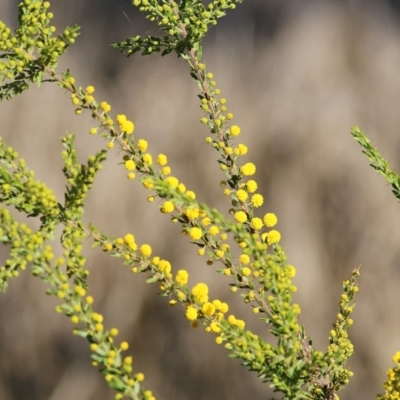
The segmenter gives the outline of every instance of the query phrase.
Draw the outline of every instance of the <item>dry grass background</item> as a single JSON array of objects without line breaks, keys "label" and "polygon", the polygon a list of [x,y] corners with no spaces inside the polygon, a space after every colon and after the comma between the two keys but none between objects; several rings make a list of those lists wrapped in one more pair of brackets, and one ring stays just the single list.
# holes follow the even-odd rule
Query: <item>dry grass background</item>
[{"label": "dry grass background", "polygon": [[[291,261],[297,268],[298,301],[303,309],[301,319],[319,349],[327,345],[327,334],[336,313],[342,282],[358,264],[363,264],[360,288],[351,336],[355,344],[355,354],[350,363],[356,374],[341,398],[348,400],[373,399],[385,376],[392,354],[399,349],[400,208],[385,182],[375,174],[348,132],[353,124],[359,124],[395,168],[399,167],[400,133],[400,29],[395,13],[386,2],[351,1],[347,2],[248,0],[210,33],[205,45],[205,59],[243,132],[242,140],[249,146],[248,160],[257,163],[257,180],[266,199],[262,212],[271,211],[278,215],[283,244]],[[223,178],[215,162],[216,154],[204,145],[205,127],[201,125],[195,84],[191,81],[184,62],[171,56],[162,60],[159,56],[126,58],[109,49],[108,44],[139,33],[157,33],[130,9],[128,1],[52,1],[57,27],[75,23],[83,25],[82,36],[60,64],[70,67],[80,85],[94,84],[98,100],[109,100],[115,112],[127,114],[136,124],[136,136],[148,139],[152,153],[166,152],[177,176],[198,193],[198,198],[224,211],[228,207],[218,182]],[[267,399],[270,391],[228,355],[201,329],[190,329],[180,308],[169,308],[166,299],[157,296],[157,287],[146,285],[144,276],[134,276],[117,261],[88,247],[86,251],[90,285],[98,311],[105,314],[107,327],[118,326],[123,339],[130,341],[135,369],[145,373],[147,384],[160,400]],[[53,311],[57,301],[44,295],[45,285],[26,272],[12,282],[5,294],[0,295],[0,400],[108,400],[114,397],[90,363],[87,342],[72,335],[70,322]],[[180,234],[180,229],[157,212],[157,207],[146,203],[147,192],[136,182],[127,182],[124,170],[117,166],[121,154],[110,152],[105,168],[99,175],[87,202],[86,219],[113,236],[133,232],[140,242],[151,242],[156,253],[172,261],[173,267],[190,269],[191,282],[205,281],[211,286],[211,296],[228,300],[234,312],[247,319],[249,327],[265,337],[265,327],[249,314],[249,310],[230,292],[225,279],[218,277]],[[105,145],[100,138],[89,137],[90,116],[75,116],[67,94],[46,84],[0,106],[0,134],[23,156],[38,178],[54,189],[61,200],[65,183],[61,171],[61,137],[67,130],[76,134],[81,160]],[[0,19],[16,25],[16,1],[0,1]],[[8,251],[2,248],[0,258],[5,259]]]}]

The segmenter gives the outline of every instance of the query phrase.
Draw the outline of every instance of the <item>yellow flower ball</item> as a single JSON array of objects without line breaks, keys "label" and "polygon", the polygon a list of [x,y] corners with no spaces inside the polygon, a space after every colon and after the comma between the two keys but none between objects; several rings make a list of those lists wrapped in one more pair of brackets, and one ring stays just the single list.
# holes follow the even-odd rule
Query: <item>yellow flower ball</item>
[{"label": "yellow flower ball", "polygon": [[239,211],[234,214],[236,215],[234,215],[237,222],[243,223],[247,221],[247,217],[246,213],[242,211]]}]

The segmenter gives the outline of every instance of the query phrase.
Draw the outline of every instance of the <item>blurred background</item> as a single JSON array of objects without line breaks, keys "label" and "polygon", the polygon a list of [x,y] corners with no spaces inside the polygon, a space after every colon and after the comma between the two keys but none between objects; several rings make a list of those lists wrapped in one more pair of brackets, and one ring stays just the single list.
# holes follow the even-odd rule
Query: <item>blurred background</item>
[{"label": "blurred background", "polygon": [[[343,281],[361,263],[362,273],[351,335],[356,351],[349,364],[356,374],[340,398],[348,400],[373,399],[382,386],[394,352],[400,349],[400,208],[385,181],[376,174],[349,133],[352,126],[357,123],[396,170],[400,170],[400,0],[246,0],[211,30],[204,44],[205,60],[242,131],[241,141],[250,147],[246,160],[257,164],[256,178],[266,201],[260,213],[275,211],[289,261],[296,266],[297,302],[302,306],[301,320],[318,349],[326,349],[328,333],[335,318]],[[95,85],[97,101],[108,100],[115,113],[125,113],[136,124],[136,137],[148,139],[151,153],[167,153],[174,173],[197,193],[199,200],[225,211],[229,208],[218,182],[225,176],[217,171],[216,153],[203,143],[208,130],[198,122],[203,115],[198,105],[196,84],[191,80],[185,62],[173,56],[125,57],[108,46],[129,36],[158,33],[127,0],[53,0],[52,9],[58,29],[77,23],[83,30],[77,42],[61,60],[60,69],[70,68],[79,86]],[[90,242],[85,250],[96,311],[104,313],[107,328],[118,326],[121,340],[130,341],[135,370],[146,374],[146,384],[160,400],[268,399],[271,394],[268,388],[213,342],[215,336],[190,328],[179,307],[169,308],[167,299],[159,297],[157,285],[146,285],[144,276],[134,276],[120,262],[90,248]],[[46,285],[25,271],[0,297],[0,400],[109,400],[115,398],[91,363],[87,342],[72,335],[70,320],[53,312],[58,301],[45,295]],[[246,320],[249,328],[266,338],[266,327],[254,317],[238,296],[230,293],[228,281],[214,272],[180,233],[180,229],[145,201],[148,194],[138,182],[128,182],[124,169],[117,166],[122,156],[116,151],[110,152],[104,170],[100,173],[88,199],[85,220],[116,237],[132,231],[140,243],[149,242],[156,254],[171,261],[175,271],[184,267],[190,271],[190,283],[205,282],[210,285],[211,297],[228,301],[234,314]],[[76,134],[80,161],[105,145],[101,138],[89,136],[90,115],[76,116],[67,93],[46,83],[40,90],[35,87],[14,100],[0,104],[0,135],[23,156],[38,178],[50,186],[62,201],[65,182],[62,173],[60,137],[68,131]],[[15,28],[17,22],[17,0],[0,1],[0,19]],[[7,249],[0,249],[0,261],[7,259]]]}]

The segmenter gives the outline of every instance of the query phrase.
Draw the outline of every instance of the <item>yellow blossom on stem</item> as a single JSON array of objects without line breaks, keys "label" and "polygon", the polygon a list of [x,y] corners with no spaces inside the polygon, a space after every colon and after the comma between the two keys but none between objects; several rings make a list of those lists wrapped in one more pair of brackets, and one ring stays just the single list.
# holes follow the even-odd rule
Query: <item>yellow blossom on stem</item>
[{"label": "yellow blossom on stem", "polygon": [[89,95],[90,94],[94,93],[95,89],[93,86],[88,86],[86,87],[86,91]]},{"label": "yellow blossom on stem", "polygon": [[263,225],[263,223],[261,219],[257,217],[256,217],[252,219],[250,223],[251,227],[256,231],[258,231],[262,229]]},{"label": "yellow blossom on stem", "polygon": [[211,316],[215,313],[215,307],[212,303],[208,302],[207,302],[203,304],[202,309],[201,309],[204,315]]},{"label": "yellow blossom on stem", "polygon": [[198,315],[198,311],[195,307],[191,306],[190,305],[187,309],[185,314],[187,319],[191,321],[193,321],[197,319]]},{"label": "yellow blossom on stem", "polygon": [[267,227],[272,227],[276,225],[278,220],[275,214],[271,213],[267,213],[266,215],[265,213],[264,219],[263,217],[264,222]]},{"label": "yellow blossom on stem", "polygon": [[103,111],[107,113],[108,112],[111,110],[111,106],[106,102],[104,101],[100,103],[100,107]]},{"label": "yellow blossom on stem", "polygon": [[157,157],[157,164],[160,164],[158,165],[163,166],[167,164],[167,156],[163,154],[159,154]]},{"label": "yellow blossom on stem", "polygon": [[145,377],[143,373],[140,373],[136,374],[136,377],[137,381],[141,382],[144,381]]},{"label": "yellow blossom on stem", "polygon": [[125,163],[125,168],[129,171],[133,171],[136,167],[135,162],[132,160],[127,160]]},{"label": "yellow blossom on stem", "polygon": [[147,141],[143,139],[139,139],[137,143],[137,148],[141,151],[143,152],[146,151],[148,146],[148,142]]},{"label": "yellow blossom on stem", "polygon": [[171,172],[171,168],[168,166],[166,166],[162,168],[161,171],[163,175],[169,175]]},{"label": "yellow blossom on stem", "polygon": [[221,332],[221,328],[219,323],[214,321],[212,323],[211,321],[210,327],[212,332],[217,333]]},{"label": "yellow blossom on stem", "polygon": [[196,240],[200,239],[203,235],[203,233],[201,229],[196,227],[192,227],[189,231],[189,236],[193,239],[191,240]]},{"label": "yellow blossom on stem", "polygon": [[124,240],[127,246],[133,250],[135,251],[137,249],[137,245],[136,245],[134,236],[131,234],[127,234],[126,236],[125,234]]},{"label": "yellow blossom on stem", "polygon": [[129,121],[126,117],[125,115],[121,114],[122,115],[117,115],[116,120],[118,124],[121,131],[128,134],[132,134],[134,130],[134,126],[133,122]]},{"label": "yellow blossom on stem", "polygon": [[241,132],[241,130],[239,126],[235,125],[233,125],[230,129],[229,131],[230,135],[234,136],[238,136]]},{"label": "yellow blossom on stem", "polygon": [[148,257],[151,255],[152,251],[152,250],[151,246],[147,244],[143,244],[140,248],[140,251],[143,256]]},{"label": "yellow blossom on stem", "polygon": [[289,278],[291,278],[295,277],[296,273],[296,270],[294,266],[292,265],[287,265],[285,266],[285,270],[286,276]]},{"label": "yellow blossom on stem", "polygon": [[219,228],[216,226],[211,226],[208,231],[211,236],[216,236],[219,232]]},{"label": "yellow blossom on stem", "polygon": [[185,214],[188,218],[189,220],[193,220],[198,218],[200,213],[200,210],[197,208],[189,208],[185,210]]},{"label": "yellow blossom on stem", "polygon": [[174,204],[170,201],[166,201],[161,208],[161,211],[165,213],[170,213],[174,211]]},{"label": "yellow blossom on stem", "polygon": [[264,202],[263,196],[260,194],[254,194],[251,198],[251,202],[253,206],[254,207],[256,208],[261,207]]},{"label": "yellow blossom on stem", "polygon": [[247,154],[248,150],[247,146],[243,145],[244,144],[239,144],[234,150],[234,154],[237,155],[243,155]]},{"label": "yellow blossom on stem", "polygon": [[256,171],[256,168],[254,164],[249,162],[249,163],[244,164],[241,168],[240,166],[240,172],[245,176],[249,176],[253,175]]},{"label": "yellow blossom on stem", "polygon": [[234,214],[236,215],[234,215],[237,222],[243,223],[247,221],[247,217],[246,213],[242,211],[239,211]]},{"label": "yellow blossom on stem", "polygon": [[393,363],[400,364],[400,351],[397,351],[392,358]]},{"label": "yellow blossom on stem", "polygon": [[224,302],[222,302],[220,308],[219,308],[222,313],[224,313],[228,312],[229,308],[228,304]]},{"label": "yellow blossom on stem", "polygon": [[142,160],[143,158],[143,162],[149,165],[152,165],[153,163],[151,154],[147,153],[145,155],[144,153]]},{"label": "yellow blossom on stem", "polygon": [[172,176],[165,179],[166,184],[167,183],[173,187],[173,188],[177,188],[179,184],[179,180],[175,177]]},{"label": "yellow blossom on stem", "polygon": [[276,230],[272,230],[269,232],[265,233],[262,235],[262,239],[267,241],[268,244],[274,244],[279,242],[281,238],[281,233]]},{"label": "yellow blossom on stem", "polygon": [[203,283],[199,283],[192,288],[191,293],[193,296],[196,302],[200,303],[204,303],[208,301],[208,287],[207,285]]},{"label": "yellow blossom on stem", "polygon": [[187,284],[189,276],[188,272],[185,270],[179,270],[177,273],[175,280],[180,286],[183,286]]},{"label": "yellow blossom on stem", "polygon": [[240,263],[246,265],[250,263],[250,257],[246,254],[241,254],[239,257],[239,259]]},{"label": "yellow blossom on stem", "polygon": [[239,201],[244,202],[247,200],[248,196],[247,192],[241,189],[239,189],[236,193],[236,195],[239,200]]},{"label": "yellow blossom on stem", "polygon": [[157,266],[161,273],[162,272],[167,273],[167,274],[171,272],[171,269],[172,267],[168,260],[160,260],[160,261]]},{"label": "yellow blossom on stem", "polygon": [[246,188],[249,193],[253,193],[257,190],[258,186],[256,182],[257,181],[251,180],[249,180],[246,184]]},{"label": "yellow blossom on stem", "polygon": [[201,222],[204,226],[207,226],[211,224],[211,219],[208,217],[206,217],[202,219]]},{"label": "yellow blossom on stem", "polygon": [[186,190],[186,194],[185,192],[187,198],[191,200],[195,200],[196,196],[194,192],[189,190],[187,192]]}]

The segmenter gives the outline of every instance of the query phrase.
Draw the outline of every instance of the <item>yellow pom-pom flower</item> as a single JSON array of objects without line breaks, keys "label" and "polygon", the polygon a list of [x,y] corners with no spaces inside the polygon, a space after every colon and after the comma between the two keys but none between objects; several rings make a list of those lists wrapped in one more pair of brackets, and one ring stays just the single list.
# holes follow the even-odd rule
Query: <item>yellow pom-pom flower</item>
[{"label": "yellow pom-pom flower", "polygon": [[189,190],[187,192],[186,190],[186,194],[185,192],[187,198],[191,200],[195,200],[196,196],[194,192]]},{"label": "yellow pom-pom flower", "polygon": [[199,283],[192,288],[191,293],[193,296],[196,302],[200,303],[204,303],[208,301],[208,287],[207,285],[203,283]]},{"label": "yellow pom-pom flower", "polygon": [[247,163],[240,167],[240,172],[245,176],[249,176],[254,175],[255,171],[256,173],[256,168],[254,164],[252,163]]},{"label": "yellow pom-pom flower", "polygon": [[262,229],[263,225],[263,223],[261,219],[257,217],[256,217],[252,219],[250,223],[251,227],[256,231],[258,231]]},{"label": "yellow pom-pom flower", "polygon": [[254,207],[256,208],[261,207],[264,202],[263,196],[260,194],[254,194],[251,198],[251,202],[253,206]]},{"label": "yellow pom-pom flower", "polygon": [[188,272],[185,270],[179,270],[177,273],[175,280],[180,286],[183,286],[187,284],[189,276]]},{"label": "yellow pom-pom flower", "polygon": [[168,166],[166,166],[161,169],[161,173],[164,175],[169,175],[171,172],[171,168]]},{"label": "yellow pom-pom flower", "polygon": [[235,125],[233,125],[230,129],[229,131],[230,135],[234,136],[238,136],[241,132],[241,130],[239,126]]},{"label": "yellow pom-pom flower", "polygon": [[266,239],[267,243],[271,245],[279,242],[281,238],[281,233],[276,230],[271,230],[271,231],[264,234],[261,236],[265,239],[264,240]]},{"label": "yellow pom-pom flower", "polygon": [[135,251],[137,249],[137,245],[136,245],[134,236],[131,234],[126,234],[124,238],[125,244],[133,250]]},{"label": "yellow pom-pom flower", "polygon": [[189,306],[186,311],[186,317],[189,321],[193,321],[197,319],[198,315],[198,313],[197,309],[192,306]]},{"label": "yellow pom-pom flower", "polygon": [[95,89],[93,86],[88,86],[86,87],[86,91],[89,95],[93,93],[94,93]]},{"label": "yellow pom-pom flower", "polygon": [[104,101],[100,103],[100,107],[103,111],[107,113],[108,112],[111,110],[111,106],[106,102]]},{"label": "yellow pom-pom flower", "polygon": [[166,201],[163,205],[161,209],[162,212],[166,213],[170,213],[174,211],[174,204],[170,201]]},{"label": "yellow pom-pom flower", "polygon": [[207,302],[203,304],[202,309],[201,309],[204,315],[211,316],[215,313],[215,307],[212,303],[208,302]]},{"label": "yellow pom-pom flower", "polygon": [[398,364],[400,364],[400,351],[398,351],[393,355],[392,359],[393,363]]},{"label": "yellow pom-pom flower", "polygon": [[221,332],[221,328],[219,323],[215,321],[213,321],[212,323],[211,321],[210,327],[212,332],[217,333]]},{"label": "yellow pom-pom flower", "polygon": [[197,208],[195,208],[191,209],[189,208],[185,210],[185,214],[188,218],[189,220],[193,220],[198,218],[200,214],[200,210]]},{"label": "yellow pom-pom flower", "polygon": [[241,254],[239,257],[239,259],[240,263],[246,265],[250,263],[250,257],[246,254]]},{"label": "yellow pom-pom flower", "polygon": [[237,321],[236,319],[236,325],[239,329],[243,330],[245,327],[245,322],[242,320],[238,319]]},{"label": "yellow pom-pom flower", "polygon": [[243,223],[247,221],[247,217],[246,213],[242,211],[239,211],[234,214],[236,215],[234,215],[237,222]]},{"label": "yellow pom-pom flower", "polygon": [[159,154],[157,158],[157,164],[160,164],[158,165],[163,166],[167,164],[167,156],[163,154]]},{"label": "yellow pom-pom flower", "polygon": [[166,182],[174,188],[177,188],[179,184],[179,180],[175,177],[172,176],[167,178],[166,177],[165,182]]},{"label": "yellow pom-pom flower", "polygon": [[144,153],[142,160],[143,158],[143,162],[149,165],[152,165],[153,163],[152,159],[152,155],[148,153],[146,153],[145,155]]},{"label": "yellow pom-pom flower", "polygon": [[219,228],[216,226],[211,226],[208,231],[211,236],[215,236],[216,235],[219,233]]},{"label": "yellow pom-pom flower", "polygon": [[246,184],[247,191],[250,193],[254,193],[257,190],[258,186],[256,182],[257,181],[251,180],[249,180]]},{"label": "yellow pom-pom flower", "polygon": [[264,222],[267,227],[272,227],[276,225],[278,221],[278,220],[275,214],[273,213],[267,213],[266,215],[265,213],[264,219],[263,217]]},{"label": "yellow pom-pom flower", "polygon": [[151,246],[147,244],[143,244],[140,248],[140,251],[143,256],[148,257],[151,255],[152,251],[152,250]]},{"label": "yellow pom-pom flower", "polygon": [[228,304],[224,302],[222,303],[221,304],[220,308],[219,308],[222,313],[224,313],[224,314],[228,312],[229,308]]},{"label": "yellow pom-pom flower", "polygon": [[290,278],[291,278],[295,277],[296,273],[296,270],[294,266],[292,265],[286,265],[285,270],[286,276]]},{"label": "yellow pom-pom flower", "polygon": [[132,160],[127,160],[125,163],[125,168],[129,171],[133,171],[136,167],[135,162]]},{"label": "yellow pom-pom flower", "polygon": [[245,190],[239,189],[236,193],[236,195],[239,200],[239,201],[244,202],[247,200],[248,196],[248,195]]},{"label": "yellow pom-pom flower", "polygon": [[244,144],[239,144],[234,150],[234,154],[237,155],[243,155],[247,154],[248,150],[247,146],[243,145]]},{"label": "yellow pom-pom flower", "polygon": [[203,235],[203,233],[201,229],[197,227],[192,227],[189,231],[189,236],[190,236],[192,240],[196,240],[200,239]]},{"label": "yellow pom-pom flower", "polygon": [[169,261],[165,260],[160,260],[160,261],[157,266],[161,273],[162,272],[167,273],[167,274],[171,272],[171,269],[172,267]]},{"label": "yellow pom-pom flower", "polygon": [[137,143],[137,148],[141,151],[143,152],[146,151],[148,146],[148,142],[147,141],[143,139],[139,139]]}]

